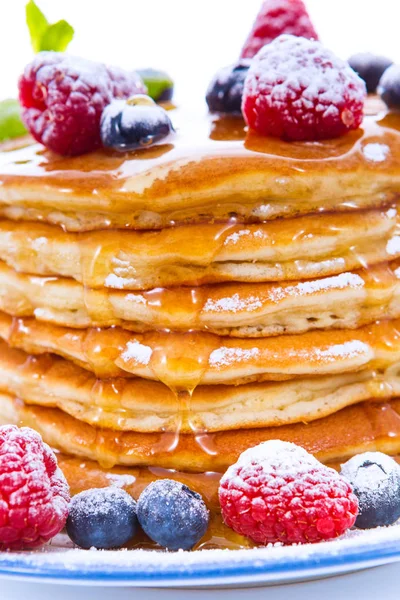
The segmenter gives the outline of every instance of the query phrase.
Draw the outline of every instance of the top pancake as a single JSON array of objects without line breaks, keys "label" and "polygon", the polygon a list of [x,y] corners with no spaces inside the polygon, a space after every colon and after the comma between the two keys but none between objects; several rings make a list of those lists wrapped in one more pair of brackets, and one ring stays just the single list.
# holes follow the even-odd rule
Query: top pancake
[{"label": "top pancake", "polygon": [[201,114],[190,114],[182,110],[173,110],[170,115],[178,132],[163,144],[122,155],[106,151],[70,158],[57,156],[36,143],[10,150],[10,144],[0,154],[0,214],[14,219],[41,220],[62,225],[72,231],[114,228],[154,229],[184,223],[223,221],[231,217],[240,221],[255,222],[328,210],[343,211],[387,205],[397,201],[400,191],[400,114],[366,115],[361,128],[337,139],[315,142],[289,143],[248,132],[239,118],[214,118]]}]

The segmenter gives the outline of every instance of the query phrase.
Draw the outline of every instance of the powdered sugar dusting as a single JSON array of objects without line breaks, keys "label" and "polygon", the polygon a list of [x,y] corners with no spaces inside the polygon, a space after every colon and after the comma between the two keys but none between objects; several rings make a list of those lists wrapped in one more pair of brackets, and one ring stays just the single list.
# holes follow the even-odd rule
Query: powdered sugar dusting
[{"label": "powdered sugar dusting", "polygon": [[251,312],[262,307],[262,303],[260,299],[255,296],[241,297],[237,292],[231,296],[226,297],[216,300],[208,299],[204,307],[204,312],[227,312],[236,313],[242,311]]},{"label": "powdered sugar dusting", "polygon": [[293,443],[277,439],[267,441],[245,451],[240,455],[236,464],[229,468],[222,480],[229,478],[229,472],[233,470],[237,465],[243,465],[255,463],[260,463],[264,466],[266,470],[272,470],[277,474],[285,475],[289,474],[294,478],[298,477],[301,473],[309,471],[310,467],[319,468],[324,468],[322,464],[311,454],[301,447]]},{"label": "powdered sugar dusting", "polygon": [[246,237],[252,237],[259,240],[268,238],[267,236],[263,231],[259,229],[252,231],[249,229],[244,229],[233,233],[226,237],[224,244],[226,246],[230,244],[237,244],[241,238]]},{"label": "powdered sugar dusting", "polygon": [[116,289],[124,289],[125,285],[126,285],[126,281],[124,278],[120,277],[113,273],[110,273],[105,279],[105,286],[108,287]]},{"label": "powdered sugar dusting", "polygon": [[[277,303],[288,297],[296,297],[312,295],[321,292],[332,290],[346,289],[350,288],[355,289],[365,287],[365,282],[360,276],[354,273],[343,273],[336,276],[328,277],[323,279],[301,282],[297,284],[284,287],[273,286],[268,292],[267,297],[270,302]],[[259,297],[252,295],[245,297],[236,293],[231,296],[220,298],[215,300],[209,298],[204,306],[204,312],[227,312],[236,313],[242,311],[251,312],[263,307],[263,301]]]},{"label": "powdered sugar dusting", "polygon": [[218,367],[229,366],[236,363],[247,361],[257,358],[260,354],[260,350],[255,347],[250,349],[236,348],[222,347],[215,350],[210,354],[209,361],[209,365],[213,367]]},{"label": "powdered sugar dusting", "polygon": [[390,239],[387,243],[386,250],[389,255],[398,255],[400,252],[400,236],[394,236],[394,237]]},{"label": "powdered sugar dusting", "polygon": [[288,296],[305,296],[314,294],[319,292],[336,289],[357,288],[361,288],[365,286],[363,279],[359,275],[352,273],[341,273],[343,274],[322,279],[304,282],[301,282],[293,286],[289,286],[280,288],[273,288],[269,294],[269,299],[274,303],[278,302]]},{"label": "powdered sugar dusting", "polygon": [[142,295],[136,294],[127,294],[126,299],[128,301],[137,304],[146,304],[146,300]]},{"label": "powdered sugar dusting", "polygon": [[151,347],[145,345],[140,343],[140,342],[136,340],[127,342],[126,348],[122,354],[121,358],[126,361],[133,360],[137,363],[145,366],[149,364],[152,355],[152,351]]},{"label": "powdered sugar dusting", "polygon": [[135,484],[136,478],[132,475],[124,474],[110,473],[106,473],[106,477],[110,482],[111,486],[114,486],[119,488],[123,488]]},{"label": "powdered sugar dusting", "polygon": [[327,359],[334,362],[337,358],[348,358],[355,357],[359,355],[365,355],[370,356],[372,352],[370,346],[367,344],[358,340],[354,340],[339,344],[333,345],[324,350],[316,348],[314,350],[315,355],[319,358]]},{"label": "powdered sugar dusting", "polygon": [[391,149],[386,144],[376,143],[369,143],[364,146],[363,151],[365,157],[372,162],[376,162],[377,163],[385,161]]}]

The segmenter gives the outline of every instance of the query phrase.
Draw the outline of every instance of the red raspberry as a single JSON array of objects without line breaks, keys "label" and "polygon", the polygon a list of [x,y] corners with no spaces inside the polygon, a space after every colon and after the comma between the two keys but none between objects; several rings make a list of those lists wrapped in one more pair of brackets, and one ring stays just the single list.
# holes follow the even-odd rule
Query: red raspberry
[{"label": "red raspberry", "polygon": [[29,428],[20,428],[10,425],[0,427],[0,549],[30,549],[41,545],[49,540],[62,530],[66,522],[70,497],[68,485],[61,471],[58,467],[56,457],[50,447],[44,444],[39,434]]},{"label": "red raspberry", "polygon": [[22,109],[22,118],[34,138],[53,151],[63,155],[79,155],[93,150],[101,146],[100,131],[100,120],[103,109],[115,98],[127,98],[132,94],[147,92],[139,76],[135,73],[59,53],[53,52],[40,52],[25,69],[19,81],[19,98]]},{"label": "red raspberry", "polygon": [[292,36],[284,35],[262,49],[253,60],[245,80],[242,109],[247,125],[263,135],[269,135],[288,140],[317,140],[337,137],[359,127],[362,121],[366,89],[365,84],[347,63],[337,57],[318,42]]},{"label": "red raspberry", "polygon": [[347,481],[332,469],[324,466],[305,450],[291,443],[274,440],[262,444],[243,453],[236,464],[230,467],[221,480],[219,491],[219,497],[224,522],[236,532],[246,536],[261,544],[280,542],[285,544],[304,543],[312,543],[337,537],[354,525],[358,511],[358,501]]},{"label": "red raspberry", "polygon": [[258,15],[251,31],[242,50],[241,58],[252,58],[262,47],[275,39],[282,34],[289,34],[310,39],[318,39],[318,36],[311,21],[305,6],[303,0],[265,0]]}]

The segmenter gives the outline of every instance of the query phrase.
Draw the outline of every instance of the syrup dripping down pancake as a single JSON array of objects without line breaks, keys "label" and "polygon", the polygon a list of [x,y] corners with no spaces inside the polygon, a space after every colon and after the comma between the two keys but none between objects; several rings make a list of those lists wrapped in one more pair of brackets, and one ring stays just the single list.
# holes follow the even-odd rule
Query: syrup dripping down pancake
[{"label": "syrup dripping down pancake", "polygon": [[189,391],[201,384],[239,384],[253,381],[282,380],[308,376],[319,376],[370,369],[386,369],[400,360],[400,321],[384,321],[355,330],[339,330],[315,331],[297,335],[253,339],[225,338],[201,332],[176,333],[170,332],[155,332],[137,334],[118,328],[79,330],[59,327],[27,318],[14,319],[4,313],[0,313],[0,337],[12,346],[33,354],[54,353],[64,357],[102,378],[123,376],[128,377],[141,377],[166,383],[171,389]]},{"label": "syrup dripping down pancake", "polygon": [[166,328],[176,331],[199,330],[225,336],[253,338],[306,332],[316,329],[353,329],[380,319],[400,317],[400,260],[384,265],[378,265],[367,270],[353,271],[315,280],[274,283],[241,284],[237,283],[198,287],[158,288],[145,292],[133,292],[114,290],[85,288],[74,280],[61,277],[32,276],[19,273],[0,261],[0,310],[17,317],[34,317],[40,321],[75,328],[120,326],[124,329],[142,332]]},{"label": "syrup dripping down pancake", "polygon": [[384,400],[400,394],[400,362],[382,372],[367,370],[351,373],[312,378],[303,378],[275,383],[259,383],[236,386],[200,386],[195,389],[190,399],[184,402],[166,386],[160,383],[137,378],[132,379],[116,378],[109,380],[98,380],[94,375],[70,362],[52,355],[31,356],[22,351],[9,348],[3,341],[0,345],[0,389],[21,399],[27,404],[58,408],[74,417],[91,425],[121,431],[156,432],[166,431],[186,433],[209,432],[280,425],[299,422],[307,422],[324,417],[352,404],[371,399]]},{"label": "syrup dripping down pancake", "polygon": [[37,275],[70,277],[91,288],[101,288],[137,290],[184,285],[196,285],[229,281],[253,282],[284,281],[329,276],[395,259],[400,256],[400,219],[396,207],[383,211],[366,211],[354,213],[351,218],[342,214],[328,214],[275,221],[264,224],[243,226],[228,222],[224,224],[210,224],[176,227],[154,232],[118,231],[114,230],[79,234],[69,233],[51,225],[0,221],[0,259],[18,271]]},{"label": "syrup dripping down pancake", "polygon": [[191,472],[223,471],[236,461],[243,451],[264,441],[275,439],[290,441],[305,448],[323,462],[338,462],[346,460],[353,455],[367,451],[380,451],[394,456],[400,451],[400,400],[396,399],[386,403],[367,402],[348,407],[329,416],[306,424],[302,423],[270,428],[246,429],[207,434],[212,451],[204,451],[204,442],[194,435],[159,433],[116,432],[111,430],[92,427],[56,409],[28,406],[8,394],[0,394],[0,422],[16,423],[32,427],[41,434],[45,442],[64,453],[99,462],[103,467],[110,468],[115,465],[157,467]]},{"label": "syrup dripping down pancake", "polygon": [[233,215],[242,222],[259,222],[280,217],[327,211],[351,211],[391,204],[398,199],[400,192],[400,117],[395,114],[366,115],[360,129],[333,140],[289,144],[275,138],[266,138],[245,130],[243,122],[238,119],[213,117],[177,110],[170,113],[178,134],[163,144],[123,155],[102,151],[80,157],[69,158],[56,156],[37,144],[11,150],[9,143],[0,154],[0,205],[2,214],[13,219],[40,220],[62,225],[66,229],[78,231],[111,228],[131,228],[150,229],[185,223],[225,221]]}]

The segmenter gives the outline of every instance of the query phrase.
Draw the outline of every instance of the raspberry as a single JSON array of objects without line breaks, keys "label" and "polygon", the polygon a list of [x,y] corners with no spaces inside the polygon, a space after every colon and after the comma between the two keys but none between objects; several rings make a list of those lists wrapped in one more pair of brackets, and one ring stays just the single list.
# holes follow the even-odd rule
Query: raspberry
[{"label": "raspberry", "polygon": [[363,116],[364,101],[366,94],[365,84],[347,63],[337,57],[318,42],[292,36],[284,35],[262,49],[253,60],[245,80],[242,109],[247,125],[263,135],[269,135],[287,140],[318,140],[338,137],[360,126]]},{"label": "raspberry", "polygon": [[68,485],[61,471],[58,467],[56,458],[53,452],[32,429],[7,425],[0,428],[0,549],[30,549],[41,545],[52,538],[63,529],[68,515],[69,491]]},{"label": "raspberry", "polygon": [[318,36],[311,21],[305,6],[303,0],[265,0],[258,15],[241,53],[241,58],[252,58],[264,45],[268,44],[282,34],[289,34],[310,39],[318,39]]},{"label": "raspberry", "polygon": [[261,544],[281,542],[285,544],[304,543],[312,543],[337,537],[354,525],[358,511],[358,501],[347,481],[332,469],[324,466],[305,450],[291,443],[274,440],[262,444],[243,453],[236,464],[230,467],[221,480],[219,491],[219,497],[224,522],[236,532],[246,536]]},{"label": "raspberry", "polygon": [[103,109],[115,98],[127,98],[131,95],[146,91],[139,76],[133,72],[126,72],[121,69],[54,52],[40,52],[25,69],[19,81],[19,98],[22,109],[22,119],[34,138],[53,151],[63,155],[79,155],[96,149],[101,146],[100,131],[100,120]]}]

